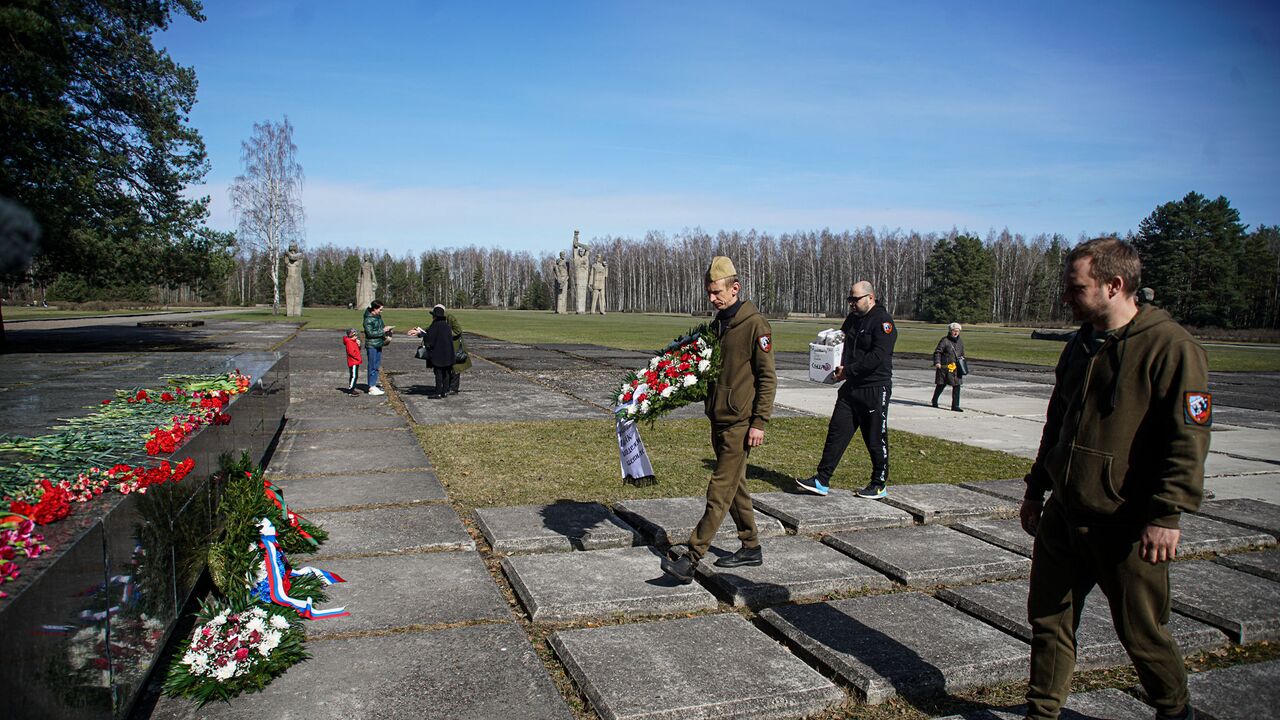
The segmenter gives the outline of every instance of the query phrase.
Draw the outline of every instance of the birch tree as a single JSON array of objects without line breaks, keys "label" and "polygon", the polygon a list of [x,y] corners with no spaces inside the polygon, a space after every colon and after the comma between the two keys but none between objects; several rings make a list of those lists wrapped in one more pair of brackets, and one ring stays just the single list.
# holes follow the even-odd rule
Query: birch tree
[{"label": "birch tree", "polygon": [[280,261],[283,249],[293,242],[302,240],[304,229],[304,210],[301,200],[303,169],[297,161],[297,148],[293,141],[293,127],[286,116],[280,124],[269,121],[254,124],[251,139],[242,142],[241,155],[243,173],[234,180],[230,192],[241,238],[265,255],[273,288],[272,300],[273,314],[279,314],[280,296]]}]

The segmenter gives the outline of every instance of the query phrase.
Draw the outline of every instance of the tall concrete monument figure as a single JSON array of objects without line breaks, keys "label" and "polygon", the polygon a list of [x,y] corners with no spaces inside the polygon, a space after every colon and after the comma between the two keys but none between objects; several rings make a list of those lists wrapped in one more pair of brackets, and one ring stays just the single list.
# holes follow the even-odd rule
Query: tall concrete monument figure
[{"label": "tall concrete monument figure", "polygon": [[296,245],[290,245],[284,256],[287,271],[285,284],[286,312],[286,317],[301,317],[304,294],[304,283],[302,275],[302,254]]},{"label": "tall concrete monument figure", "polygon": [[558,258],[555,262],[554,268],[555,286],[555,314],[567,314],[570,269],[569,262],[565,256],[565,252],[561,251]]},{"label": "tall concrete monument figure", "polygon": [[602,257],[598,257],[591,269],[590,287],[591,293],[591,313],[605,314],[605,290],[608,273],[607,263]]},{"label": "tall concrete monument figure", "polygon": [[572,259],[574,270],[574,286],[577,314],[585,314],[587,310],[587,296],[589,285],[589,247],[579,242],[579,231],[575,230],[573,238]]},{"label": "tall concrete monument figure", "polygon": [[377,286],[373,263],[368,257],[362,261],[361,270],[356,291],[356,308],[367,309],[375,297]]}]

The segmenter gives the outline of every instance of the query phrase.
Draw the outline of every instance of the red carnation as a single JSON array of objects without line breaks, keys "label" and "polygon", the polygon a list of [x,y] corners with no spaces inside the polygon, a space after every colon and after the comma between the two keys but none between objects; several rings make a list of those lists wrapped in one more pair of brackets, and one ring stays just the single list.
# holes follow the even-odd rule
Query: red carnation
[{"label": "red carnation", "polygon": [[161,400],[165,402],[172,402],[175,398],[171,393],[167,392],[163,392],[161,396]]}]

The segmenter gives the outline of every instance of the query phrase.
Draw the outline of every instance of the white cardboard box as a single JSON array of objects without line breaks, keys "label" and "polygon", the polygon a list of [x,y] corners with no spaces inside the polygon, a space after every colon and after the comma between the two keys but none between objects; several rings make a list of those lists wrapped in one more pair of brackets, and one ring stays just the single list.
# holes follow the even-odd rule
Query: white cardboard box
[{"label": "white cardboard box", "polygon": [[839,364],[842,356],[843,348],[843,343],[836,345],[825,345],[811,343],[809,357],[809,380],[817,383],[832,384],[836,382],[834,375],[835,369]]}]

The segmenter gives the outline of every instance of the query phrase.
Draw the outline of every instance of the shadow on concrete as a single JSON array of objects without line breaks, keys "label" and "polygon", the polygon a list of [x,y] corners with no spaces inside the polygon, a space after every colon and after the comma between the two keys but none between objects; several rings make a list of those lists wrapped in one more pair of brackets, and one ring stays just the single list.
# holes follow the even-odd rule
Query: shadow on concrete
[{"label": "shadow on concrete", "polygon": [[38,353],[155,352],[203,352],[233,349],[233,344],[192,332],[166,328],[146,328],[123,326],[89,326],[61,329],[27,330],[6,328],[3,353]]},{"label": "shadow on concrete", "polygon": [[551,504],[543,506],[539,511],[545,527],[554,533],[567,539],[574,550],[586,550],[591,536],[591,528],[602,526],[631,530],[621,524],[607,507],[597,502],[582,502],[565,499],[559,499]]},{"label": "shadow on concrete", "polygon": [[[798,492],[795,486],[796,478],[765,468],[748,463],[746,475],[748,480],[758,480],[769,483],[781,491],[794,493]],[[713,473],[716,465],[715,458],[703,458],[704,469],[709,473]]]}]

